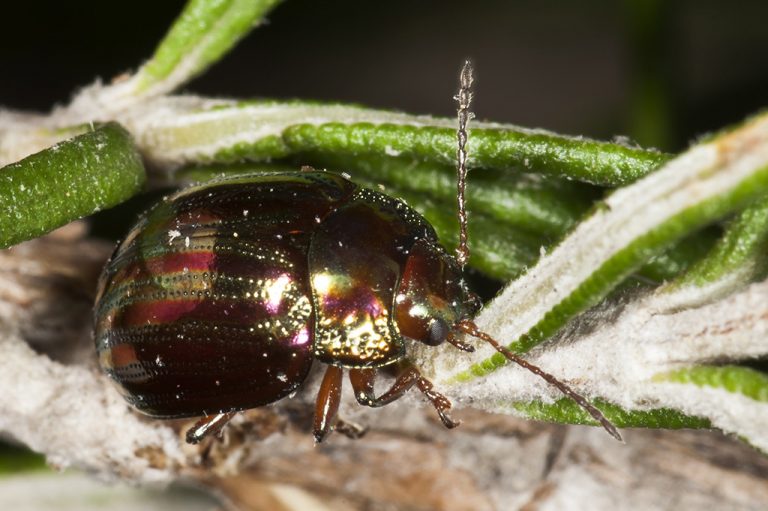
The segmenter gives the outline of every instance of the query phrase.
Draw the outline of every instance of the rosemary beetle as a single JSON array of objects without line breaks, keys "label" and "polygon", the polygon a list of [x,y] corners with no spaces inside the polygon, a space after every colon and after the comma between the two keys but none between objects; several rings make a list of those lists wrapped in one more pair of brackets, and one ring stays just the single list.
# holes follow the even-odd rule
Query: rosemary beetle
[{"label": "rosemary beetle", "polygon": [[[297,390],[306,379],[314,360],[327,365],[315,408],[314,437],[320,443],[333,428],[354,436],[360,432],[336,420],[345,371],[360,405],[378,407],[394,401],[414,386],[431,402],[446,427],[458,425],[448,414],[451,404],[407,359],[405,337],[434,347],[447,341],[462,350],[473,351],[457,334],[468,334],[491,344],[509,359],[540,375],[588,410],[614,437],[621,438],[613,425],[595,408],[561,382],[506,349],[471,323],[480,303],[466,287],[462,274],[468,251],[464,196],[471,71],[465,64],[459,92],[458,167],[460,246],[455,257],[442,248],[431,225],[418,213],[403,202],[330,173],[304,170],[282,174],[237,176],[211,181],[176,192],[145,213],[113,254],[101,277],[95,312],[95,342],[100,366],[116,383],[126,400],[140,412],[159,418],[202,417],[185,435],[191,444],[219,431],[237,411],[273,403]],[[396,366],[399,371],[390,389],[377,395],[374,385],[379,368]]]}]

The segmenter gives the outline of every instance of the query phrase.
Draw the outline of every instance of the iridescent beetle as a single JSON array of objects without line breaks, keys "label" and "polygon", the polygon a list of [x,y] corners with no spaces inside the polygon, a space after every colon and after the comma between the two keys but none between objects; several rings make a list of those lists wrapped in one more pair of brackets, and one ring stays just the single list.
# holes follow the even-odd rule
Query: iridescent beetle
[{"label": "iridescent beetle", "polygon": [[[405,337],[434,347],[446,341],[463,350],[473,350],[455,335],[464,332],[490,343],[508,358],[541,376],[575,400],[619,440],[618,430],[595,408],[558,380],[510,352],[474,325],[469,318],[478,310],[478,301],[463,283],[462,268],[468,256],[464,194],[466,170],[466,128],[469,117],[471,70],[467,62],[460,77],[458,143],[460,246],[456,259],[444,251],[429,223],[404,203],[330,173],[310,171],[273,175],[253,175],[221,179],[188,188],[167,198],[145,214],[120,245],[102,274],[95,312],[95,338],[100,365],[117,384],[127,401],[140,411],[158,418],[203,417],[186,434],[190,444],[220,430],[236,412],[272,403],[294,392],[306,378],[314,359],[327,365],[315,409],[314,437],[320,443],[334,426],[352,436],[357,432],[336,423],[343,375],[346,369],[357,399],[363,406],[378,407],[398,399],[414,385],[428,398],[447,428],[457,426],[447,413],[452,404],[406,360]],[[377,396],[373,389],[377,370],[398,363],[401,369],[390,389]]]}]

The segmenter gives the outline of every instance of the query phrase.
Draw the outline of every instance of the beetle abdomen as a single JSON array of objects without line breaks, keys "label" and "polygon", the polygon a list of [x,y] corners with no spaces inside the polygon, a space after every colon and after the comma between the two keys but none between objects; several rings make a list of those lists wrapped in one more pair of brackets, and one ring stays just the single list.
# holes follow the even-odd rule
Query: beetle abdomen
[{"label": "beetle abdomen", "polygon": [[117,383],[128,401],[143,412],[160,417],[182,417],[245,409],[275,401],[298,388],[311,367],[314,317],[307,267],[307,253],[313,228],[340,202],[346,200],[355,188],[351,183],[331,175],[308,173],[277,176],[249,176],[205,184],[179,192],[149,212],[128,236],[104,271],[96,312],[96,341],[100,364]]}]

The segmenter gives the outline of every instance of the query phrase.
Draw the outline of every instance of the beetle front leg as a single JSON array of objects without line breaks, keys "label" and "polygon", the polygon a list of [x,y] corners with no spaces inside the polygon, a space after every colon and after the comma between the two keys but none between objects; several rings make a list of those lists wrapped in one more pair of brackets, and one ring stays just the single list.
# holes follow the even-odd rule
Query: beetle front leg
[{"label": "beetle front leg", "polygon": [[411,365],[407,365],[398,375],[391,388],[379,397],[375,397],[374,386],[376,373],[374,369],[350,369],[349,376],[357,401],[362,405],[372,407],[380,407],[390,403],[400,398],[414,385],[424,394],[436,410],[443,424],[449,429],[458,426],[459,422],[454,420],[447,414],[452,405],[449,399],[433,389],[433,384],[421,375],[418,369]]},{"label": "beetle front leg", "polygon": [[341,393],[343,374],[343,369],[335,366],[329,365],[326,371],[319,390],[317,398],[313,426],[313,434],[316,442],[320,444],[329,432],[334,422],[339,408]]},{"label": "beetle front leg", "polygon": [[208,415],[202,418],[186,432],[186,441],[190,444],[197,444],[207,436],[219,434],[223,428],[234,416],[237,412],[227,412],[212,415]]}]

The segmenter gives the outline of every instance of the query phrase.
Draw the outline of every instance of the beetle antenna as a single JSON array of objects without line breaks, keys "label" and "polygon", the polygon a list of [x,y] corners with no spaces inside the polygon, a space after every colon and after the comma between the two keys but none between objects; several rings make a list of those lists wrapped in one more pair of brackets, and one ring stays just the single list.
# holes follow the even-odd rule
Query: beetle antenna
[{"label": "beetle antenna", "polygon": [[601,411],[591,404],[582,396],[552,375],[546,372],[517,355],[502,345],[492,337],[484,332],[480,331],[476,325],[471,321],[467,320],[462,320],[455,327],[462,332],[482,340],[492,345],[495,349],[509,360],[521,366],[539,376],[559,390],[568,397],[572,399],[592,416],[595,420],[599,422],[606,431],[618,441],[624,442],[617,428],[605,417]]},{"label": "beetle antenna", "polygon": [[460,267],[464,267],[469,257],[466,203],[465,197],[467,166],[467,154],[466,145],[468,137],[467,126],[473,115],[469,108],[472,100],[473,67],[470,61],[466,60],[460,73],[460,87],[455,98],[458,104],[457,115],[458,119],[457,140],[458,144],[457,153],[457,188],[459,230],[459,245],[457,249],[457,261]]}]

